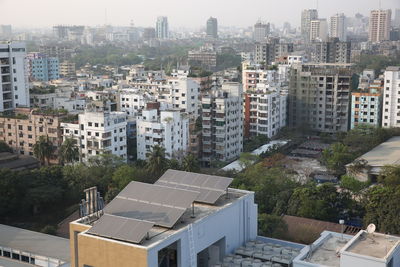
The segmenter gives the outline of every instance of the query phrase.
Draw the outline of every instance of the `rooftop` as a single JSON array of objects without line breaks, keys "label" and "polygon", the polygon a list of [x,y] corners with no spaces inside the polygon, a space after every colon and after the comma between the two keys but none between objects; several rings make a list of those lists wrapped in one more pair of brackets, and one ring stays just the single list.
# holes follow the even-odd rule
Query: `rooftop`
[{"label": "rooftop", "polygon": [[378,233],[369,234],[363,230],[347,247],[345,251],[361,255],[378,258],[382,259],[387,257],[392,251],[395,247],[399,245],[400,241],[400,238],[395,236],[382,234]]},{"label": "rooftop", "polygon": [[363,159],[367,161],[369,166],[374,167],[379,167],[387,165],[395,165],[400,164],[400,136],[396,136],[381,144],[376,147],[370,151],[358,158],[359,159]]},{"label": "rooftop", "polygon": [[14,227],[0,224],[0,246],[14,249],[30,253],[37,255],[49,257],[61,260],[66,262],[70,262],[70,253],[69,240],[67,239],[45,234]]},{"label": "rooftop", "polygon": [[310,251],[304,261],[316,264],[320,264],[326,266],[340,266],[340,258],[338,254],[341,248],[345,246],[350,239],[349,237],[343,237],[343,239],[339,236],[333,235],[329,235],[324,241],[324,242],[314,249],[311,247]]}]

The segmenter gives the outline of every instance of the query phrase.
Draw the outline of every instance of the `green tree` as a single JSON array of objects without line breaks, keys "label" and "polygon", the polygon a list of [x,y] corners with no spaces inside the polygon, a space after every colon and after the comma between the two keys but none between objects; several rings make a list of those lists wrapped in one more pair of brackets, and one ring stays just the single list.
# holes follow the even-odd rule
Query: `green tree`
[{"label": "green tree", "polygon": [[244,152],[243,154],[242,152],[239,158],[239,163],[242,169],[245,169],[249,167],[259,160],[259,157],[256,155],[249,152]]},{"label": "green tree", "polygon": [[38,141],[33,145],[33,152],[35,156],[36,157],[40,160],[42,164],[45,164],[47,161],[47,165],[49,165],[49,161],[55,150],[54,146],[53,145],[48,136],[40,136]]},{"label": "green tree", "polygon": [[263,236],[282,239],[285,238],[288,230],[288,226],[287,225],[281,216],[273,215],[263,213],[258,215],[258,224],[259,234]]},{"label": "green tree", "polygon": [[335,143],[328,148],[323,151],[322,156],[322,160],[329,170],[333,171],[334,173],[338,175],[343,174],[346,172],[345,165],[351,162],[354,158],[354,154],[350,153],[348,147],[345,145],[341,143]]},{"label": "green tree", "polygon": [[352,176],[348,175],[343,175],[341,178],[340,182],[340,186],[343,188],[350,190],[352,193],[359,194],[360,192],[361,191],[369,186],[369,183],[365,182],[362,182],[358,180]]},{"label": "green tree", "polygon": [[115,170],[112,176],[112,180],[116,187],[120,190],[121,190],[131,182],[137,180],[136,172],[135,168],[128,165],[122,165]]},{"label": "green tree", "polygon": [[59,155],[61,164],[69,163],[72,163],[78,160],[79,158],[79,151],[76,145],[76,141],[72,138],[67,138],[63,143],[60,148]]},{"label": "green tree", "polygon": [[400,205],[398,204],[400,201],[400,186],[383,186],[379,185],[369,189],[366,195],[365,208],[364,225],[369,225],[367,224],[374,223],[377,227],[377,231],[394,234],[400,234],[400,222],[399,218],[400,210]]},{"label": "green tree", "polygon": [[198,161],[196,157],[192,154],[188,154],[187,156],[183,158],[182,166],[182,170],[189,172],[199,172],[200,170],[199,162]]},{"label": "green tree", "polygon": [[156,146],[153,146],[151,152],[147,154],[148,160],[147,159],[146,169],[152,174],[158,178],[167,168],[168,166],[168,161],[166,158],[165,148],[162,147],[158,145],[154,145]]},{"label": "green tree", "polygon": [[389,165],[383,167],[378,178],[378,182],[388,186],[399,186],[400,184],[400,165]]}]

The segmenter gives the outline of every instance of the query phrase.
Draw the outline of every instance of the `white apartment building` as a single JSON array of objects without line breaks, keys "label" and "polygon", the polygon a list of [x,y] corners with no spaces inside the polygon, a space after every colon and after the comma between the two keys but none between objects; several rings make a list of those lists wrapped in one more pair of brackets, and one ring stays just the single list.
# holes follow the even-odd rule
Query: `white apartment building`
[{"label": "white apartment building", "polygon": [[183,112],[187,113],[191,120],[196,120],[199,114],[199,102],[200,84],[196,81],[183,75],[174,77],[167,80],[167,84],[163,86],[160,86],[158,98],[158,102],[163,102],[171,104],[173,108],[179,109]]},{"label": "white apartment building", "polygon": [[63,139],[73,137],[77,142],[77,146],[79,147],[80,157],[83,161],[87,161],[92,156],[103,154],[112,154],[120,157],[125,160],[127,160],[127,121],[125,112],[107,112],[94,110],[86,110],[84,114],[79,114],[78,119],[79,123],[61,123],[61,127],[63,132]]},{"label": "white apartment building", "polygon": [[212,161],[217,161],[230,162],[237,159],[243,150],[243,91],[242,84],[231,82],[222,84],[222,88],[213,91],[208,95],[203,96],[202,101],[202,118],[203,152],[202,161],[205,166],[211,166]]},{"label": "white apartment building", "polygon": [[168,110],[160,111],[159,115],[157,109],[149,109],[147,110],[143,110],[141,115],[137,117],[137,159],[147,160],[147,154],[151,151],[153,146],[158,145],[165,148],[166,158],[182,158],[188,152],[189,146],[189,119],[186,113],[183,113],[179,110]]},{"label": "white apartment building", "polygon": [[384,81],[383,98],[382,127],[388,128],[393,127],[400,127],[400,67],[388,67],[384,74]]},{"label": "white apartment building", "polygon": [[253,64],[249,62],[243,62],[242,65],[242,78],[243,88],[244,92],[251,91],[255,89],[259,83],[266,84],[274,84],[278,82],[279,80],[279,73],[275,70],[269,70],[264,67],[261,65],[257,64]]},{"label": "white apartment building", "polygon": [[330,18],[330,37],[339,38],[340,41],[347,41],[347,31],[346,18],[344,14],[342,13],[338,14],[336,14]]},{"label": "white apartment building", "polygon": [[270,138],[276,135],[282,127],[286,127],[287,115],[287,104],[288,94],[287,90],[282,91],[275,88],[271,88],[265,84],[257,84],[256,89],[245,94],[244,113],[244,136],[247,137],[262,135],[268,136]]},{"label": "white apartment building", "polygon": [[305,39],[309,40],[310,26],[312,20],[314,20],[318,19],[318,11],[315,9],[305,9],[307,10],[303,10],[301,16],[301,33],[304,38],[305,36]]},{"label": "white apartment building", "polygon": [[125,90],[122,90],[119,94],[119,110],[127,113],[128,117],[136,117],[138,114],[138,112],[146,108],[147,103],[155,100],[155,98],[148,93],[147,92],[133,89],[129,89]]},{"label": "white apartment building", "polygon": [[10,43],[0,44],[0,112],[10,111],[17,107],[29,107],[30,102],[27,70],[26,61],[26,49],[24,43]]},{"label": "white apartment building", "polygon": [[387,10],[372,10],[370,15],[369,24],[369,41],[374,42],[379,42],[383,41],[388,40],[390,39],[391,17],[391,10],[389,9]]},{"label": "white apartment building", "polygon": [[309,31],[310,37],[309,35],[310,39],[311,42],[316,41],[327,41],[328,35],[328,27],[327,20],[325,19],[319,19],[315,20],[312,20],[310,23],[310,33]]}]

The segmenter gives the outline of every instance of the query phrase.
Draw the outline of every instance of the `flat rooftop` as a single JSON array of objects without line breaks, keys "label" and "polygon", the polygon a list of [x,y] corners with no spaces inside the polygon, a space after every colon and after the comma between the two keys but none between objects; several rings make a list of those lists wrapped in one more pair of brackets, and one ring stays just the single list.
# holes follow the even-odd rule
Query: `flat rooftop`
[{"label": "flat rooftop", "polygon": [[[252,194],[252,192],[229,188],[228,193],[229,191],[228,198],[226,195],[222,195],[214,204],[209,204],[194,202],[194,213],[195,217],[192,219],[192,208],[187,208],[186,212],[184,213],[172,228],[168,228],[157,226],[152,227],[148,234],[148,238],[144,238],[141,243],[138,244],[125,241],[114,240],[117,241],[127,243],[138,246],[146,247],[150,247],[155,245],[170,237],[178,232],[183,230],[191,224],[199,221],[229,206],[248,194]],[[93,225],[96,220],[88,222],[88,218],[84,217],[74,222],[79,224]],[[97,236],[89,235],[95,238]],[[106,239],[115,240],[110,238]]]},{"label": "flat rooftop", "polygon": [[348,236],[344,235],[343,240],[341,237],[334,235],[329,235],[328,238],[323,241],[321,245],[315,248],[311,247],[311,251],[309,253],[303,261],[309,262],[315,264],[319,264],[325,266],[340,267],[340,258],[338,254],[341,248],[345,246],[350,239]]},{"label": "flat rooftop", "polygon": [[0,255],[0,267],[31,267],[35,265],[31,265],[31,264],[16,260],[13,260],[8,258],[2,257]]},{"label": "flat rooftop", "polygon": [[369,166],[375,167],[379,167],[387,165],[396,165],[400,164],[400,136],[396,136],[381,144],[377,146],[370,151],[359,157],[358,159],[363,159],[367,161]]},{"label": "flat rooftop", "polygon": [[398,245],[400,241],[400,238],[390,235],[381,234],[379,233],[369,234],[364,231],[363,230],[362,234],[357,237],[349,246],[345,251],[351,252],[357,254],[378,258],[382,259],[386,257],[394,247]]},{"label": "flat rooftop", "polygon": [[14,227],[0,224],[0,246],[14,249],[30,253],[41,256],[44,256],[68,262],[70,261],[70,247],[69,240],[67,239],[32,231]]}]

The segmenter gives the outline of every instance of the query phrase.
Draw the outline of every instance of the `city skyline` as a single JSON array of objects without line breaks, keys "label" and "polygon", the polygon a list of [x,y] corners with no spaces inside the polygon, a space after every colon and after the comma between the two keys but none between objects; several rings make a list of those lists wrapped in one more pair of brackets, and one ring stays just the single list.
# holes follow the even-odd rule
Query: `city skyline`
[{"label": "city skyline", "polygon": [[[157,0],[152,4],[151,9],[144,3],[131,3],[119,0],[115,0],[111,7],[106,0],[95,1],[89,0],[83,2],[76,0],[67,1],[63,0],[54,1],[48,0],[33,1],[23,0],[0,0],[0,9],[18,11],[17,16],[15,12],[6,12],[0,19],[0,24],[11,24],[15,27],[48,27],[59,24],[65,24],[69,25],[76,24],[91,26],[108,24],[115,25],[129,25],[131,21],[137,26],[154,27],[158,16],[167,16],[172,29],[181,27],[192,28],[204,27],[207,19],[211,16],[217,18],[221,26],[251,27],[258,19],[280,25],[287,21],[297,28],[300,24],[300,17],[302,9],[318,8],[320,18],[327,18],[337,13],[345,13],[347,17],[351,17],[358,13],[368,16],[370,11],[374,9],[379,9],[379,0],[363,0],[348,1],[340,0],[334,2],[326,2],[317,4],[317,0],[303,0],[293,3],[289,0],[283,0],[278,2],[266,1],[257,1],[252,5],[242,5],[239,0],[229,1],[229,7],[227,1],[214,2],[210,0],[200,2],[176,0],[166,2]],[[400,2],[396,0],[382,0],[381,9],[393,9],[400,8]],[[33,10],[46,11],[46,16],[35,16]],[[227,13],[226,8],[232,9]],[[284,15],[277,11],[284,11]],[[291,9],[287,9],[290,4]]]}]

